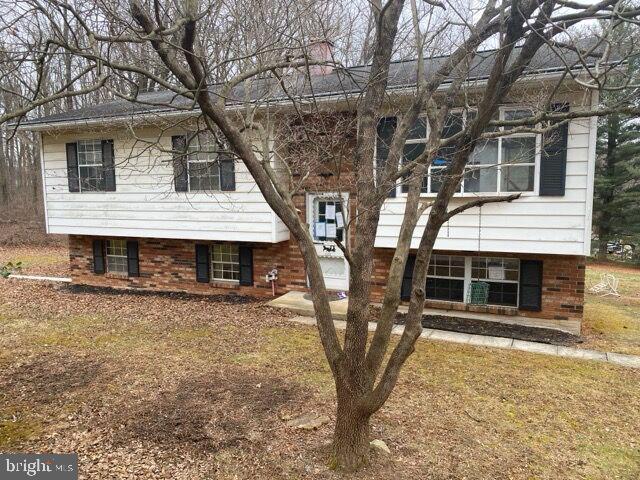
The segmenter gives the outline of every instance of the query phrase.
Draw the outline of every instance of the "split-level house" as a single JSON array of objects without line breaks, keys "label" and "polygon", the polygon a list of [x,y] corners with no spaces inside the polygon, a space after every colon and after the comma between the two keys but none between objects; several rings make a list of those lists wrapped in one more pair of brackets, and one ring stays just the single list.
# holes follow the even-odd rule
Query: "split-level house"
[{"label": "split-level house", "polygon": [[[188,104],[168,92],[152,92],[141,95],[142,104],[120,100],[24,122],[23,127],[41,133],[43,183],[47,233],[68,235],[72,280],[77,284],[212,294],[225,293],[269,296],[308,288],[302,259],[284,224],[271,209],[242,163],[189,140],[189,119],[198,116],[198,110],[176,110],[163,104],[170,102]],[[522,318],[532,325],[552,326],[578,332],[583,313],[585,259],[590,249],[596,130],[595,118],[578,118],[564,124],[549,140],[534,132],[507,136],[487,142],[475,154],[475,164],[496,166],[466,175],[451,205],[479,197],[523,193],[513,202],[487,204],[454,217],[440,230],[426,288],[429,307]],[[357,210],[357,200],[330,165],[319,169],[294,198],[315,239],[328,289],[348,291],[348,264],[331,239],[345,240],[344,225]],[[343,70],[317,69],[299,81],[325,112],[352,113],[367,72],[367,66]],[[401,225],[406,193],[400,181],[383,206],[376,238],[373,302],[380,301],[385,290],[386,276]],[[499,112],[502,119],[515,118],[527,109],[526,96],[555,84],[571,61],[543,48]],[[416,61],[393,62],[389,81],[390,115],[380,121],[376,163],[384,163],[385,143],[396,121],[392,104],[415,91]],[[580,87],[567,76],[553,99],[560,108],[590,110],[597,101],[597,94]],[[483,88],[494,52],[480,53],[469,73],[469,91]],[[446,168],[446,157],[434,160],[423,186],[424,197],[435,196],[439,186],[438,173]],[[426,141],[428,127],[422,118],[407,141],[407,156]],[[469,303],[469,288],[475,280],[490,284],[486,305]],[[270,140],[274,163],[279,162],[279,146],[295,141],[276,132]],[[472,110],[453,110],[447,123],[450,135]],[[284,96],[257,107],[273,114],[288,106]],[[424,214],[413,237],[416,248],[427,218]],[[408,291],[413,258],[409,257],[403,294]],[[353,132],[347,131],[332,143],[353,142]],[[443,59],[428,60],[427,71]],[[236,97],[244,102],[246,91]],[[341,165],[348,170],[349,157]]]}]

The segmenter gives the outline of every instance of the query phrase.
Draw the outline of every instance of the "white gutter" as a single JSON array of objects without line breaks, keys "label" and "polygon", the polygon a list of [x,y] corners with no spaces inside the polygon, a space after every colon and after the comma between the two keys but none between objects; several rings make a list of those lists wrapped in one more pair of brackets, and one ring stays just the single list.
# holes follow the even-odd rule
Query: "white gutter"
[{"label": "white gutter", "polygon": [[[55,130],[85,126],[99,125],[103,126],[107,123],[119,124],[133,122],[143,124],[148,120],[169,119],[188,118],[202,114],[198,107],[188,111],[177,111],[173,109],[157,110],[144,113],[108,116],[47,123],[21,124],[17,130],[38,131]],[[334,92],[301,98],[301,102],[306,101],[327,103],[358,98],[362,94],[361,90],[347,93]],[[541,73],[529,74],[521,81],[517,85],[542,81],[550,81],[556,78],[561,78],[566,69],[559,70],[555,68],[537,71]],[[403,95],[409,95],[415,93],[416,84],[387,88],[388,94]],[[293,105],[289,99],[266,101],[258,108],[263,109],[275,106],[282,106]],[[487,78],[465,81],[466,88],[479,88],[487,84]],[[245,103],[237,103],[226,106],[227,111],[239,111],[247,107]],[[451,82],[445,82],[436,91],[444,91]]]}]

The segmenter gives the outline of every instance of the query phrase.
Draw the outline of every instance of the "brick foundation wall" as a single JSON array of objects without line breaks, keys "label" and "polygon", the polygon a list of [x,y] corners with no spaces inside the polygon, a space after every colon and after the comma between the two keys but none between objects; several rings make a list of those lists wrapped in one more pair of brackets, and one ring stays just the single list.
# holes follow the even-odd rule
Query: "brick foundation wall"
[{"label": "brick foundation wall", "polygon": [[[303,292],[306,288],[306,277],[302,257],[294,242],[290,241],[273,244],[253,244],[254,286],[246,286],[213,280],[209,283],[197,283],[195,273],[195,240],[138,239],[140,276],[131,278],[107,273],[99,275],[93,273],[92,237],[82,236],[69,236],[71,275],[74,283],[121,288],[137,288],[166,291],[176,291],[207,294],[233,293],[266,297],[271,296],[271,285],[263,278],[273,267],[278,269],[277,295],[294,290]],[[483,256],[513,257],[543,261],[542,309],[538,312],[520,311],[511,307],[469,305],[453,302],[427,301],[429,307],[541,318],[551,320],[581,320],[583,312],[585,271],[585,258],[580,256],[536,255],[519,255],[483,252]],[[372,279],[372,302],[381,302],[385,290],[387,273],[393,254],[392,249],[376,249]],[[469,255],[469,252],[438,252],[443,254]]]},{"label": "brick foundation wall", "polygon": [[131,277],[107,273],[98,275],[93,273],[93,261],[92,242],[95,237],[69,235],[69,243],[71,276],[74,283],[96,286],[106,286],[118,288],[134,288],[164,291],[175,291],[206,294],[235,293],[243,295],[264,296],[272,296],[271,284],[265,281],[265,275],[274,268],[278,269],[277,293],[281,294],[292,290],[306,290],[306,276],[301,255],[293,242],[282,242],[278,244],[253,244],[253,260],[254,286],[241,286],[236,283],[212,280],[209,284],[196,282],[195,257],[195,243],[208,243],[189,240],[153,239],[138,238],[140,277]]}]

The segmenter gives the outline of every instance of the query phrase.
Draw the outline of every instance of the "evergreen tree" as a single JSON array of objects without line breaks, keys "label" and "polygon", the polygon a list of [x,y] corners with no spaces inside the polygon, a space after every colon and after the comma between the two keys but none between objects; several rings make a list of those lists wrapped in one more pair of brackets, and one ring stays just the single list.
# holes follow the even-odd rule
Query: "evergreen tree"
[{"label": "evergreen tree", "polygon": [[[635,246],[634,259],[640,255],[640,118],[616,113],[600,119],[598,133],[594,202],[594,230],[598,237],[598,256],[603,259],[607,253],[607,242],[618,241]],[[603,95],[602,102],[609,105],[624,103],[640,103],[637,89],[631,98],[626,92],[623,99],[619,91],[610,91]],[[635,57],[625,67],[626,72],[621,77],[620,82],[637,84],[640,80],[640,59]]]}]

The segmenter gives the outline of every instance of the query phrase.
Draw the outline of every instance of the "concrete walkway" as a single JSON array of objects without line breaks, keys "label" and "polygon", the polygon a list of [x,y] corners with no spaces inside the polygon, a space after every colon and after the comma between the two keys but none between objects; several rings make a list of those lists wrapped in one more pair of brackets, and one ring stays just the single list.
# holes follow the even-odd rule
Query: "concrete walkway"
[{"label": "concrete walkway", "polygon": [[[479,335],[424,328],[420,338],[425,339],[465,344],[476,346],[489,347],[521,351],[532,353],[604,362],[630,368],[640,368],[640,356],[636,356],[609,352],[605,352],[553,345],[542,343],[525,341],[501,337]],[[289,320],[299,324],[312,326],[316,324],[315,318],[306,316],[297,316]],[[404,330],[404,325],[394,325],[392,333],[401,336]],[[346,322],[341,320],[333,320],[336,328],[342,330],[346,329]],[[369,322],[369,331],[375,331],[376,323]]]},{"label": "concrete walkway", "polygon": [[[423,313],[427,315],[432,315],[462,318],[533,327],[541,327],[559,330],[576,335],[580,335],[580,322],[568,320],[548,320],[537,318],[529,318],[525,316],[513,316],[455,310],[424,308]],[[280,308],[285,308],[301,316],[315,316],[314,308],[310,296],[305,292],[291,291],[270,301],[269,305]],[[334,320],[345,320],[348,306],[348,298],[328,302],[329,303]],[[400,305],[397,311],[402,312],[409,311],[405,305]],[[377,304],[373,305],[382,306]]]}]

